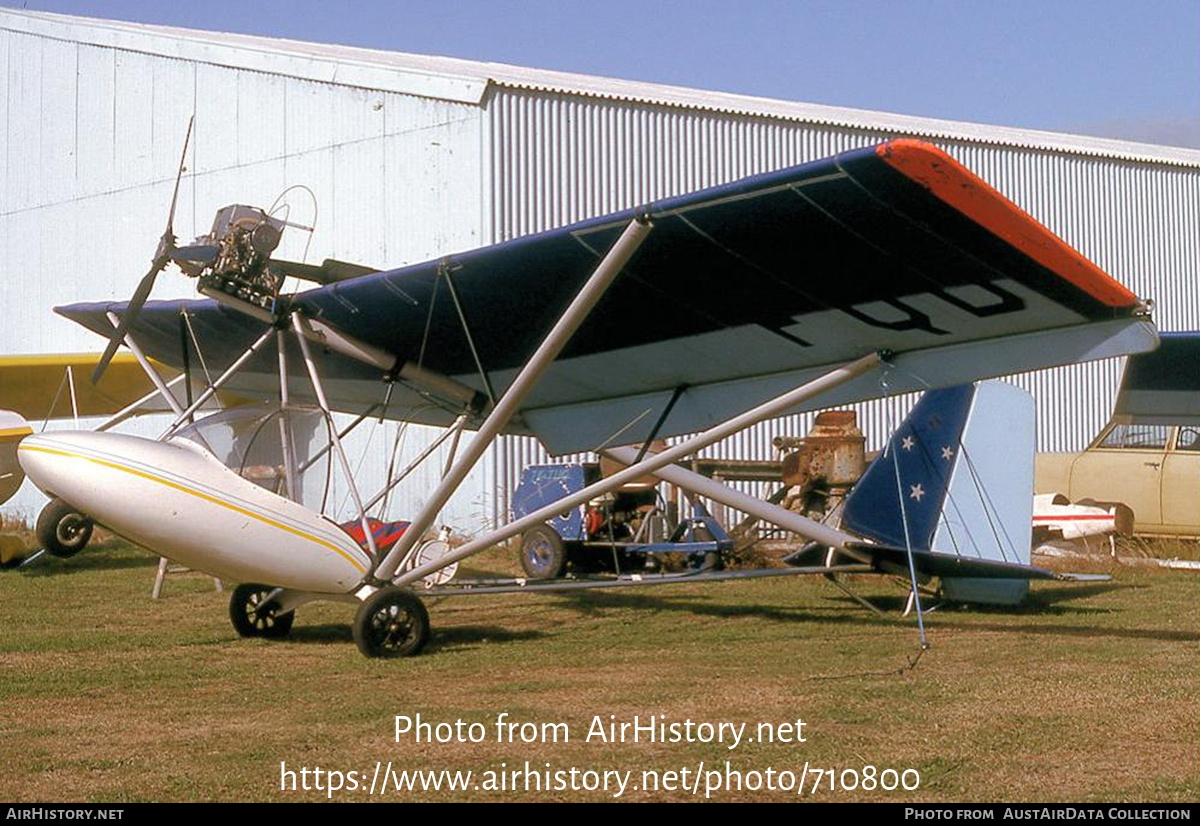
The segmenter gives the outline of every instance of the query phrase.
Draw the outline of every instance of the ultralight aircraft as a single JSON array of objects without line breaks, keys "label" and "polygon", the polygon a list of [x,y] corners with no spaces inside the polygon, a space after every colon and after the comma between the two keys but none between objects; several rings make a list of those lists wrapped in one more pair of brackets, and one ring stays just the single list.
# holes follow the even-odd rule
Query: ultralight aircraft
[{"label": "ultralight aircraft", "polygon": [[[55,311],[111,340],[97,374],[124,343],[175,414],[157,441],[98,429],[25,434],[16,448],[21,470],[46,494],[129,540],[191,568],[237,583],[230,618],[242,636],[286,636],[299,606],[318,599],[355,603],[354,639],[365,656],[415,655],[429,638],[429,618],[420,596],[617,587],[769,576],[903,571],[917,582],[936,576],[955,598],[1011,603],[1031,579],[1057,576],[1028,564],[1033,426],[1005,445],[1006,419],[986,402],[1008,396],[978,379],[1150,350],[1158,343],[1148,305],[941,150],[913,139],[892,141],[401,269],[382,271],[331,260],[317,267],[272,259],[288,221],[251,206],[221,208],[208,235],[178,248],[169,218],[151,266],[130,301],[75,304]],[[779,526],[829,550],[816,564],[761,570],[700,570],[539,581],[451,579],[458,562],[648,473]],[[767,417],[930,388],[956,388],[926,395],[852,497],[841,528],[819,523],[691,473],[674,463]],[[430,535],[440,511],[492,440],[501,433],[534,435],[553,453],[596,450],[628,467],[458,548]],[[446,443],[454,457],[419,512],[388,523],[369,515],[410,469],[392,475],[374,498],[359,495],[333,412],[435,425],[444,431],[418,461]],[[357,519],[343,527],[326,518],[306,492],[315,461],[336,462],[354,496]],[[147,301],[156,276],[171,262],[197,281],[202,300]],[[965,489],[1029,464],[1025,490],[964,507]],[[155,367],[162,364],[193,378],[200,358],[215,375],[182,401]],[[219,392],[259,402],[196,418]],[[290,275],[316,284],[292,295],[281,290]],[[653,453],[652,441],[684,434],[672,447]],[[1005,461],[1024,450],[1028,463]]]}]

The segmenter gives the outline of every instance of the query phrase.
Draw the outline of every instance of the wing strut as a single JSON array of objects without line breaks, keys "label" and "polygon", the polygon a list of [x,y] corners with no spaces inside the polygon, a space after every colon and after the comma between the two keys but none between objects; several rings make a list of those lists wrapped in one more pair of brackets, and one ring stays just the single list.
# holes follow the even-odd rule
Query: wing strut
[{"label": "wing strut", "polygon": [[[137,414],[138,410],[155,398],[161,395],[161,391],[156,388],[115,413],[95,428],[95,432],[104,432],[122,423]],[[186,378],[185,374],[181,373],[165,383],[165,387],[171,388],[180,383]]]},{"label": "wing strut", "polygon": [[[289,499],[297,502],[301,501],[296,451],[289,423],[284,415],[280,415],[278,425],[285,468],[285,475]],[[280,396],[280,412],[288,409],[290,402],[289,376],[286,349],[286,331],[281,328],[276,330],[277,357],[278,361]]]},{"label": "wing strut", "polygon": [[317,400],[329,428],[329,437],[342,469],[349,490],[357,508],[360,522],[371,558],[377,558],[378,551],[365,509],[353,477],[353,473],[340,440],[325,393],[316,368],[307,339],[309,331],[306,327],[306,320],[298,314],[293,314],[291,318],[297,341]]},{"label": "wing strut", "polygon": [[[605,255],[562,316],[492,410],[463,454],[444,476],[441,483],[428,499],[405,533],[376,569],[374,577],[386,581],[393,576],[405,558],[433,523],[445,504],[496,436],[518,409],[528,393],[559,353],[651,231],[652,225],[648,217],[640,216],[631,221],[609,251]],[[434,570],[444,567],[439,561]]]},{"label": "wing strut", "polygon": [[[405,585],[423,578],[452,563],[472,555],[520,533],[561,513],[648,473],[658,473],[668,465],[756,423],[781,414],[803,402],[808,401],[877,367],[883,360],[879,353],[871,353],[787,392],[749,411],[720,424],[662,452],[655,454],[571,495],[558,500],[481,538],[465,544],[434,561],[414,568],[395,579],[395,585]],[[842,544],[845,539],[840,532],[812,523],[819,528],[837,535],[834,540]],[[377,572],[377,578],[386,578]],[[815,534],[815,529],[807,528]]]},{"label": "wing strut", "polygon": [[160,441],[164,441],[172,435],[201,407],[208,402],[239,369],[272,338],[275,330],[269,326],[252,345],[200,394],[186,410],[178,411],[178,415],[166,432],[160,437]]},{"label": "wing strut", "polygon": [[[815,542],[834,548],[863,563],[871,563],[870,557],[848,547],[848,543],[860,542],[860,538],[803,516],[778,505],[756,498],[687,469],[673,465],[666,465],[654,471],[656,476],[678,487],[751,515]],[[601,451],[601,454],[627,466],[633,465],[638,458],[638,450],[631,447],[613,447]]]},{"label": "wing strut", "polygon": [[[129,333],[125,333],[122,337],[123,341],[135,356],[143,370],[173,411],[178,414],[182,413],[182,409],[176,397],[152,365],[148,359]],[[120,320],[115,314],[110,312],[107,315],[114,328],[114,339],[120,327]]]}]

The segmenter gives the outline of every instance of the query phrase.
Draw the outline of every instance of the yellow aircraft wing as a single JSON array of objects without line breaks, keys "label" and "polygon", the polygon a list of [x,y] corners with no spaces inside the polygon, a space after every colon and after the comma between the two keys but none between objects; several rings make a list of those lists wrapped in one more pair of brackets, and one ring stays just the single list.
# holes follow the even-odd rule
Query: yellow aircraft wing
[{"label": "yellow aircraft wing", "polygon": [[[91,383],[90,376],[99,358],[99,353],[65,354],[0,355],[0,409],[11,410],[30,420],[70,418],[77,412],[80,417],[111,415],[155,389],[131,353],[119,353],[96,386]],[[168,381],[178,375],[178,371],[164,365],[154,363],[161,376]],[[167,406],[159,397],[147,403],[147,410],[167,410]]]}]

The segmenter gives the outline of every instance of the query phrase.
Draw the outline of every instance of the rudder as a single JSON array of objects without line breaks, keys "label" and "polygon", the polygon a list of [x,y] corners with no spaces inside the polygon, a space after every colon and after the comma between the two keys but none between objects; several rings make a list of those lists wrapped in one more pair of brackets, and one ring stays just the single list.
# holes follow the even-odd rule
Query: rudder
[{"label": "rudder", "polygon": [[[881,544],[965,558],[1028,565],[1030,558],[1034,440],[1033,400],[1025,391],[1001,381],[926,391],[848,497],[843,513],[843,526]],[[1027,579],[942,577],[943,595],[961,601],[1015,605],[1029,592]]]}]

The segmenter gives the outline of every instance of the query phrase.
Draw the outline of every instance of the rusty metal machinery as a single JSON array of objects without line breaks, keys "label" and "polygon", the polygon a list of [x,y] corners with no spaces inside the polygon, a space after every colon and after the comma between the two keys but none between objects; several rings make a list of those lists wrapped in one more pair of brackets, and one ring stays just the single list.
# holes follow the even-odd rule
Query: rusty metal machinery
[{"label": "rusty metal machinery", "polygon": [[784,507],[816,519],[831,515],[835,518],[845,497],[864,472],[866,465],[865,438],[858,426],[855,411],[833,410],[820,413],[816,418],[813,426],[805,437],[776,437],[773,445],[783,453],[782,468],[783,483],[789,488],[782,502]]}]

